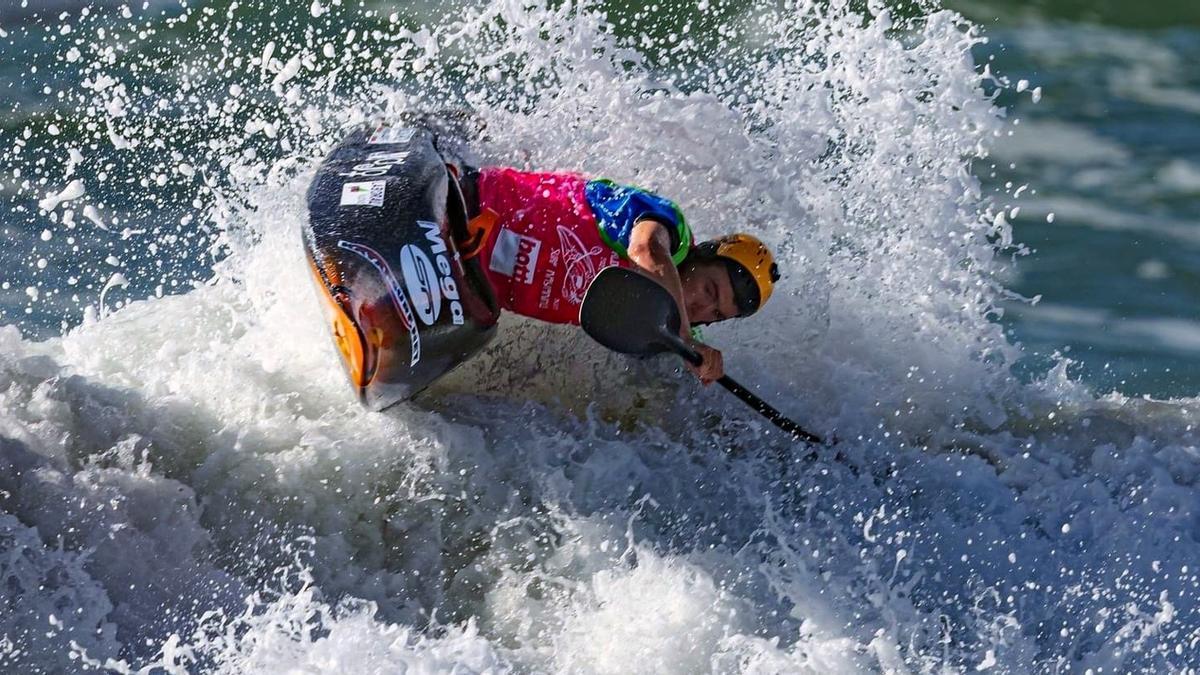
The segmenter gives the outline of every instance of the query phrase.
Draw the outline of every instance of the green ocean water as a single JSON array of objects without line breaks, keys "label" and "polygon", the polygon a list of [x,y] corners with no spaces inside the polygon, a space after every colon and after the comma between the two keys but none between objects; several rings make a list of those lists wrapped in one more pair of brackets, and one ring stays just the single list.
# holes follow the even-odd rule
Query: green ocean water
[{"label": "green ocean water", "polygon": [[[1032,252],[1014,259],[1008,284],[1013,291],[1038,302],[1010,302],[1002,319],[1028,354],[1019,366],[1033,377],[1063,357],[1071,360],[1070,372],[1097,390],[1163,397],[1195,395],[1200,389],[1200,130],[1200,74],[1190,65],[1200,61],[1200,4],[1180,2],[988,1],[963,0],[949,5],[985,27],[991,42],[977,49],[974,58],[1013,85],[998,98],[1017,122],[1012,138],[998,139],[992,163],[979,163],[974,170],[1000,203],[1019,209],[1008,213],[1017,239]],[[7,245],[0,253],[6,276],[0,292],[0,323],[16,324],[28,335],[50,335],[78,322],[101,290],[106,258],[122,248],[111,236],[79,230],[71,255],[51,255],[62,243],[40,241],[37,212],[18,191],[19,177],[0,174],[1,226]],[[50,92],[70,85],[74,71],[53,58],[67,37],[54,34],[59,12],[79,10],[79,3],[59,2],[0,8],[6,55],[0,62],[0,139],[9,144],[25,132],[71,116]],[[118,255],[129,268],[130,296],[178,292],[208,276],[204,252],[216,241],[217,233],[193,228],[152,255]],[[734,20],[737,11],[666,8],[647,10],[635,3],[615,2],[606,6],[613,17],[639,14],[638,30],[659,33],[686,30],[698,40],[715,40],[722,23]],[[191,203],[136,203],[136,191],[113,191],[111,208],[128,212],[130,230],[155,220],[185,218]],[[186,28],[162,24],[158,39],[139,43],[157,48],[164,73],[197,48],[176,40]],[[411,26],[445,7],[426,4],[374,2],[379,23],[392,11]],[[279,31],[301,31],[307,6],[272,8],[254,19]],[[152,23],[172,3],[150,3],[137,16]],[[73,132],[66,124],[57,138],[35,136],[27,141],[68,142]],[[117,12],[118,3],[97,3],[91,12]],[[217,11],[229,7],[224,1],[207,5]],[[123,180],[137,181],[134,166]]]},{"label": "green ocean water", "polygon": [[979,23],[1007,26],[1015,26],[1061,22],[1079,25],[1104,25],[1116,28],[1143,30],[1200,27],[1200,5],[1184,0],[1160,0],[1138,3],[1121,0],[956,0],[947,4]]},{"label": "green ocean water", "polygon": [[1014,136],[996,145],[996,166],[976,171],[993,190],[1029,185],[1019,198],[1006,200],[1022,209],[1013,222],[1016,238],[1034,251],[1016,262],[1010,287],[1028,297],[1041,296],[1036,306],[1013,302],[1005,319],[1030,354],[1026,363],[1035,370],[1057,351],[1075,362],[1070,371],[1100,391],[1116,390],[1131,395],[1194,396],[1200,389],[1200,77],[1193,64],[1200,62],[1200,4],[1185,2],[1004,2],[961,2],[955,6],[988,29],[993,41],[976,56],[1013,80],[1028,80],[1029,89],[1042,88],[1038,104],[1028,95],[1000,97],[1018,121]]},{"label": "green ocean water", "polygon": [[[1153,7],[1132,18],[1116,4],[963,3],[990,40],[945,13],[910,23],[864,20],[877,1],[749,5],[745,0],[659,0],[662,4],[497,0],[467,30],[442,16],[455,7],[370,0],[138,0],[20,0],[0,6],[0,469],[0,608],[0,672],[72,672],[88,664],[195,672],[367,671],[556,672],[1180,672],[1195,667],[1200,630],[1197,524],[1198,256],[1200,33],[1186,12]],[[575,332],[513,320],[490,349],[414,402],[374,415],[353,401],[316,310],[299,240],[307,173],[344,129],[424,103],[459,102],[467,95],[487,114],[486,152],[500,161],[641,179],[679,200],[702,237],[747,223],[780,244],[786,287],[761,316],[711,330],[739,381],[834,443],[809,454],[716,388],[702,389],[664,359],[642,365],[608,355]],[[926,16],[918,0],[895,11]]]}]

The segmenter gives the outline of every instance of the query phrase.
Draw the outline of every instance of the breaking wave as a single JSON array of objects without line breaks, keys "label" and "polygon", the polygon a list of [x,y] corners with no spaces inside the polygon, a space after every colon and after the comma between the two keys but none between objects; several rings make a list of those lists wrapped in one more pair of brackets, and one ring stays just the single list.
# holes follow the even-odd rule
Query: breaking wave
[{"label": "breaking wave", "polygon": [[[217,7],[165,4],[126,17],[82,9],[8,35],[9,49],[48,36],[67,113],[7,134],[0,155],[20,232],[21,280],[4,286],[36,321],[0,330],[0,666],[27,671],[414,672],[1168,672],[1193,668],[1200,641],[1196,402],[1096,397],[1056,369],[1028,384],[1009,373],[1020,352],[997,321],[1005,266],[1021,249],[973,176],[1008,130],[993,93],[1008,83],[974,62],[971,49],[987,38],[957,14],[931,7],[905,15],[875,3],[684,3],[655,14],[622,5],[500,0],[445,16],[411,16],[317,1],[299,15],[254,2]],[[733,373],[814,431],[840,440],[814,459],[717,391],[702,390],[668,361],[637,362],[605,354],[575,331],[507,318],[493,347],[413,403],[367,414],[349,394],[311,288],[299,234],[308,179],[324,153],[353,125],[428,108],[469,109],[487,125],[478,151],[487,162],[589,173],[649,187],[679,201],[700,236],[749,229],[781,252],[782,296],[753,319],[708,331]]]}]

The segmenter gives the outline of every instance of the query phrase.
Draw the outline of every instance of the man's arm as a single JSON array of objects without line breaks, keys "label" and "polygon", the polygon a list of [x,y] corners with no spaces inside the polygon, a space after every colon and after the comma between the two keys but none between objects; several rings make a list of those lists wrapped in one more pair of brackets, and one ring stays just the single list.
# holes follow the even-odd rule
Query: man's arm
[{"label": "man's arm", "polygon": [[672,260],[670,235],[665,225],[658,221],[644,218],[636,223],[631,233],[627,252],[628,258],[645,273],[660,283],[673,297],[678,307],[681,320],[680,336],[701,354],[703,361],[699,367],[689,365],[690,369],[707,385],[723,376],[723,359],[720,351],[691,339],[691,325],[683,292],[682,282],[677,268]]}]

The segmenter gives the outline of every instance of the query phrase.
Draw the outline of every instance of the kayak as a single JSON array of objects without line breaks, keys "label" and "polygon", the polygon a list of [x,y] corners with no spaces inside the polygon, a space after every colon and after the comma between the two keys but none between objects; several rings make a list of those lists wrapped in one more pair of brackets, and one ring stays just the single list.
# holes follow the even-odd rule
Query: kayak
[{"label": "kayak", "polygon": [[459,170],[437,151],[435,133],[424,127],[376,126],[353,131],[321,164],[306,195],[310,218],[303,228],[304,246],[321,305],[350,384],[361,403],[376,411],[409,399],[481,350],[495,335],[500,309],[482,266],[469,249],[464,256],[459,247],[471,241],[465,200],[457,177]]}]

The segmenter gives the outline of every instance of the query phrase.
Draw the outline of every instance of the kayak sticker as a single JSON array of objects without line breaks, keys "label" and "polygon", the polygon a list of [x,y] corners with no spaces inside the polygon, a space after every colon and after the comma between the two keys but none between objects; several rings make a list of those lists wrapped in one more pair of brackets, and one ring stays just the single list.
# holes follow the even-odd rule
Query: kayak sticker
[{"label": "kayak sticker", "polygon": [[356,182],[343,184],[340,202],[340,206],[366,206],[379,207],[383,206],[386,193],[386,181],[378,180],[379,181]]},{"label": "kayak sticker", "polygon": [[500,229],[492,254],[489,269],[502,275],[510,277],[527,285],[533,283],[537,267],[541,244],[538,239],[518,234],[507,229]]},{"label": "kayak sticker", "polygon": [[407,127],[396,127],[380,126],[372,133],[367,142],[369,144],[401,144],[408,143],[413,137],[415,133],[415,129]]},{"label": "kayak sticker", "polygon": [[442,298],[434,266],[424,251],[413,245],[407,245],[402,248],[400,256],[401,269],[408,295],[412,302],[417,316],[427,325],[434,324],[440,315]]},{"label": "kayak sticker", "polygon": [[[417,220],[417,224],[422,228],[429,247],[429,254],[414,245],[406,245],[401,254],[401,261],[406,283],[410,290],[410,296],[418,306],[420,319],[431,326],[440,315],[443,298],[447,301],[453,325],[462,325],[466,319],[448,255],[449,251],[443,238],[441,228],[436,222]],[[428,311],[421,311],[422,303],[428,303]]]},{"label": "kayak sticker", "polygon": [[391,152],[382,151],[370,153],[347,171],[341,171],[338,175],[347,178],[378,178],[390,173],[392,169],[407,160],[410,154],[407,150],[400,150]]},{"label": "kayak sticker", "polygon": [[413,310],[408,301],[398,279],[383,256],[373,249],[365,245],[340,239],[337,244],[339,248],[350,251],[360,256],[374,267],[380,275],[388,289],[391,298],[408,332],[410,344],[410,366],[414,367],[419,363],[421,356],[421,342],[419,332]]}]

